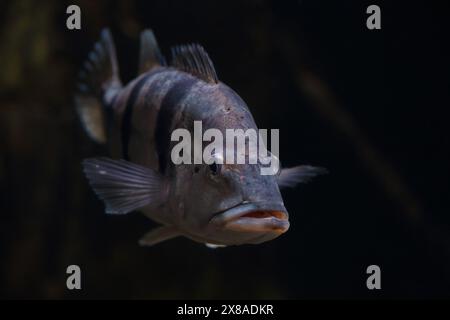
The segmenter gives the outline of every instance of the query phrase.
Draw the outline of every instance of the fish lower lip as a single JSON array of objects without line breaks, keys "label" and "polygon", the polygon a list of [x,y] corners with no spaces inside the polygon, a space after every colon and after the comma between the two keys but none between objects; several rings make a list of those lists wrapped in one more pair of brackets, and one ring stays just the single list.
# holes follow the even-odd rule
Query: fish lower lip
[{"label": "fish lower lip", "polygon": [[227,229],[240,232],[270,232],[283,233],[287,231],[289,227],[288,215],[282,203],[260,203],[247,203],[238,205],[216,215],[211,221],[213,223],[222,226]]}]

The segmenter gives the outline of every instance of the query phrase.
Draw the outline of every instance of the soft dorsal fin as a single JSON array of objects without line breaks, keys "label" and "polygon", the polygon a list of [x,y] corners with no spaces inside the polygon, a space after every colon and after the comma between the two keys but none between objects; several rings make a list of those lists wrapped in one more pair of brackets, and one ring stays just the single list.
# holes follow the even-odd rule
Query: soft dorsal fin
[{"label": "soft dorsal fin", "polygon": [[140,47],[139,70],[139,74],[145,73],[150,70],[155,66],[166,65],[165,59],[160,50],[157,42],[153,32],[151,29],[147,29],[141,32],[140,41]]},{"label": "soft dorsal fin", "polygon": [[187,44],[189,45],[184,45],[172,47],[172,66],[178,69],[189,73],[207,82],[212,83],[218,83],[217,75],[213,64],[204,48],[198,44]]}]

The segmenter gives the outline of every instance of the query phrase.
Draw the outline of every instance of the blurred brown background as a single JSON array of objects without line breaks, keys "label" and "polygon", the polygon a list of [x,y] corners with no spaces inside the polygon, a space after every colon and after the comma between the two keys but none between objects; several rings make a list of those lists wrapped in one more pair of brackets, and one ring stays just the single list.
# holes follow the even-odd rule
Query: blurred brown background
[{"label": "blurred brown background", "polygon": [[[1,183],[0,244],[0,298],[369,298],[450,297],[449,138],[448,129],[449,83],[447,10],[442,3],[418,2],[376,2],[382,9],[382,30],[370,31],[365,27],[367,1],[163,1],[21,1],[3,1],[0,5],[0,179]],[[213,250],[181,238],[150,248],[140,248],[136,241],[155,224],[136,213],[120,217],[105,216],[102,205],[90,190],[81,171],[82,158],[107,154],[87,138],[76,117],[72,103],[77,72],[104,26],[111,27],[117,48],[122,79],[125,83],[136,75],[139,31],[152,27],[164,52],[167,56],[171,45],[196,41],[206,48],[215,64],[219,78],[236,90],[249,105],[259,126],[263,128],[281,128],[281,162],[288,166],[302,162],[328,167],[330,174],[283,194],[293,225],[287,234],[274,241],[257,246],[244,246]],[[81,265],[83,290],[75,292],[65,289],[66,267],[71,264]],[[66,29],[66,7],[75,2],[82,9],[82,30],[73,32]],[[367,291],[365,269],[372,264],[380,265],[382,273],[382,291]]]}]

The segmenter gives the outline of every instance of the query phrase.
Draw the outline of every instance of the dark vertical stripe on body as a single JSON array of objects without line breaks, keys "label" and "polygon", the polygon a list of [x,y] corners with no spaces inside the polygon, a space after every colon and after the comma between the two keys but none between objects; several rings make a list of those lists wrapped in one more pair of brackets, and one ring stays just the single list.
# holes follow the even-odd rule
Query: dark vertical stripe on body
[{"label": "dark vertical stripe on body", "polygon": [[182,100],[190,91],[194,84],[198,82],[198,79],[192,78],[185,78],[175,83],[172,88],[169,89],[162,101],[160,109],[157,118],[155,135],[157,152],[159,159],[159,168],[162,173],[166,172],[170,150],[169,150],[171,142],[170,140],[172,125],[175,113],[179,104]]},{"label": "dark vertical stripe on body", "polygon": [[151,72],[138,81],[132,89],[130,94],[127,100],[125,109],[122,121],[121,138],[122,146],[123,158],[129,162],[129,149],[128,151],[130,136],[131,136],[132,118],[134,106],[141,92],[140,92],[142,88],[149,78],[156,74],[166,70],[167,69],[158,69],[153,72]]}]

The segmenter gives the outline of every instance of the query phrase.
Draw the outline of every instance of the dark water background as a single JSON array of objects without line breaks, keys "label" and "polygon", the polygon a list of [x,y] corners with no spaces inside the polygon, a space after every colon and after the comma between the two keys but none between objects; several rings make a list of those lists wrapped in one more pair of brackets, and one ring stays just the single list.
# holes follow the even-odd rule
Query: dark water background
[{"label": "dark water background", "polygon": [[[382,9],[382,30],[370,31],[365,27],[367,1],[73,1],[22,1],[2,1],[0,10],[0,298],[411,298],[450,297],[450,191],[448,113],[450,98],[448,11],[443,2],[376,2]],[[71,103],[77,72],[99,34],[100,28],[110,26],[117,46],[122,81],[127,82],[136,75],[139,32],[146,27],[152,27],[166,56],[171,45],[197,41],[206,48],[215,64],[219,78],[238,92],[250,107],[259,126],[263,128],[281,128],[281,161],[287,166],[306,163],[328,167],[330,174],[311,183],[285,192],[284,199],[291,216],[291,230],[278,239],[258,246],[244,246],[213,250],[181,238],[150,248],[140,248],[136,241],[155,224],[136,213],[119,217],[105,216],[102,205],[90,190],[81,171],[80,160],[107,153],[90,141],[82,131]],[[70,31],[65,28],[66,6],[76,2],[82,9],[82,31]],[[80,264],[82,271],[82,291],[72,292],[65,288],[66,266]],[[382,273],[382,291],[367,291],[365,269],[372,264],[380,265]]]}]

